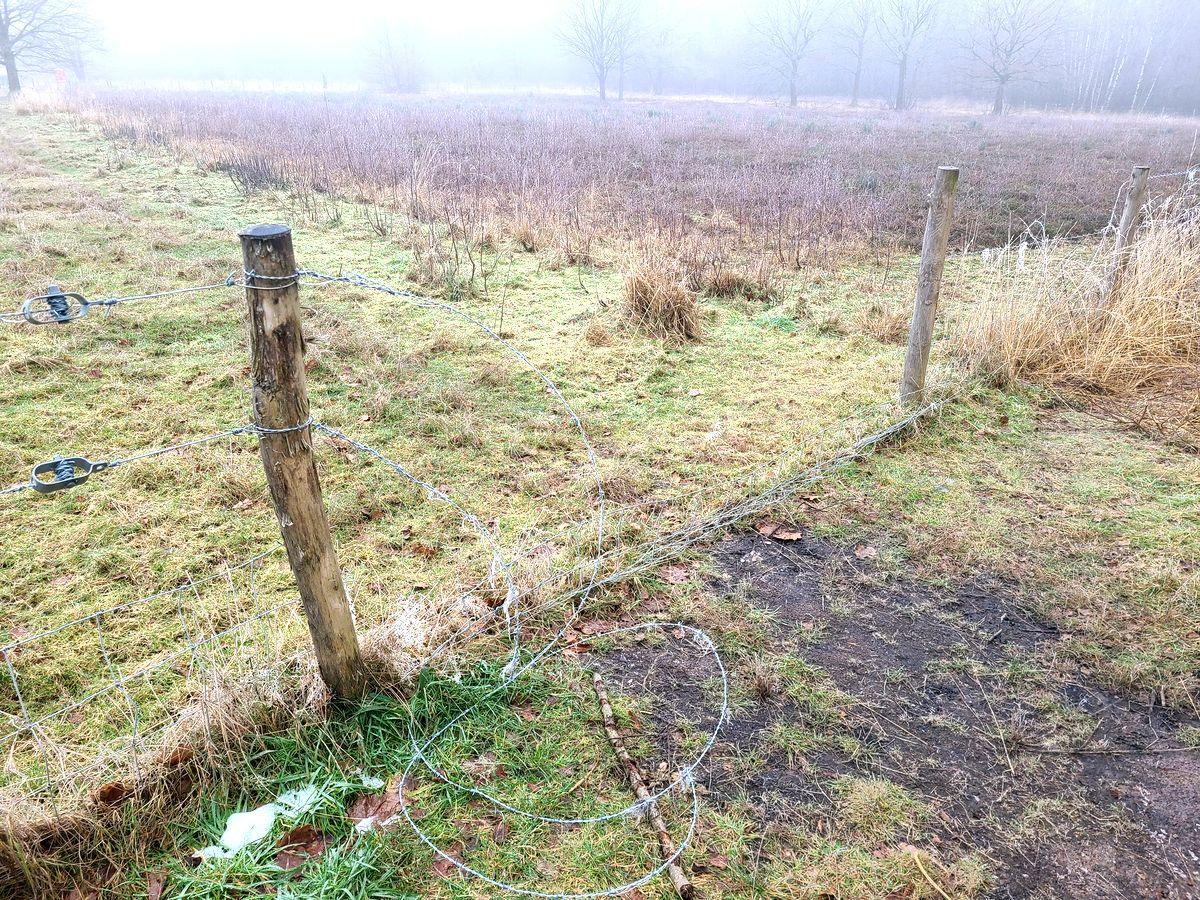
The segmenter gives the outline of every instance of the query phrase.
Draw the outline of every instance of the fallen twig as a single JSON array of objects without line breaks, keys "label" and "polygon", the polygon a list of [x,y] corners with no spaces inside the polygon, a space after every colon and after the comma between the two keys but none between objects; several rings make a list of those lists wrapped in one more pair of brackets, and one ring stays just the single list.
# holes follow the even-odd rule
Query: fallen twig
[{"label": "fallen twig", "polygon": [[[615,754],[625,770],[626,776],[637,797],[645,802],[650,820],[657,832],[660,849],[664,860],[673,860],[676,854],[676,848],[667,830],[666,825],[639,768],[626,749],[620,731],[617,726],[603,680],[598,673],[593,673],[594,688],[600,704],[605,730]],[[685,900],[692,900],[695,896],[694,888],[677,862],[673,861],[668,864],[668,875],[678,895]]]}]

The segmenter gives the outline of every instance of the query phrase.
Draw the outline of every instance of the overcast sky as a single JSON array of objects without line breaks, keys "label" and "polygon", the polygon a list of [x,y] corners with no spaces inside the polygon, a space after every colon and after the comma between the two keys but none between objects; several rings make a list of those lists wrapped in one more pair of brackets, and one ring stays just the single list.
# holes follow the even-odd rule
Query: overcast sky
[{"label": "overcast sky", "polygon": [[[423,48],[422,61],[432,80],[468,80],[474,77],[525,84],[584,75],[580,64],[565,55],[554,36],[567,0],[288,0],[257,4],[251,0],[86,0],[92,16],[100,26],[104,50],[97,58],[96,75],[118,79],[251,79],[355,81],[362,78],[377,30],[386,22],[394,35],[409,32]],[[652,5],[693,27],[716,33],[718,22],[741,21],[743,5],[732,0],[663,0]]]}]

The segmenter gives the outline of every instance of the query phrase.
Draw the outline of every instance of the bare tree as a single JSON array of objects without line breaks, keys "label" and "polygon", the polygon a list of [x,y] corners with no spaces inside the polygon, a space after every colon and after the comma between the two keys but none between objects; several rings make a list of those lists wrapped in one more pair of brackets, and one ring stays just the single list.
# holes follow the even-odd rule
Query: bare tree
[{"label": "bare tree", "polygon": [[72,67],[78,64],[84,48],[95,42],[94,27],[74,0],[0,0],[0,54],[5,70],[10,95],[18,93],[21,88],[20,72],[24,69],[47,69],[60,66]]},{"label": "bare tree", "polygon": [[625,92],[626,76],[638,54],[642,33],[633,5],[622,5],[615,30],[617,85],[618,100],[624,100]]},{"label": "bare tree", "polygon": [[663,94],[668,76],[672,75],[678,68],[677,58],[678,50],[678,35],[674,25],[658,22],[648,30],[647,37],[646,65],[650,79],[652,92],[656,97]]},{"label": "bare tree", "polygon": [[619,78],[619,95],[623,98],[625,72],[631,60],[636,29],[636,18],[633,6],[625,0],[575,0],[567,10],[565,22],[559,33],[560,38],[569,51],[586,62],[595,80],[601,100],[606,100],[610,75],[616,70]]},{"label": "bare tree", "polygon": [[755,28],[765,45],[765,64],[787,84],[790,107],[796,107],[798,102],[800,74],[800,65],[807,53],[812,42],[825,23],[819,16],[820,0],[770,0]]},{"label": "bare tree", "polygon": [[876,0],[850,0],[838,31],[839,35],[847,53],[853,61],[853,78],[851,96],[851,107],[857,107],[860,97],[861,83],[866,53],[867,42],[876,14]]},{"label": "bare tree", "polygon": [[1017,82],[1032,79],[1047,66],[1047,57],[1061,28],[1061,0],[979,0],[974,20],[968,33],[967,50],[973,70],[972,74],[993,87],[992,115],[1000,115],[1005,111],[1009,86]]},{"label": "bare tree", "polygon": [[897,68],[897,82],[894,109],[901,110],[907,107],[907,81],[912,55],[920,42],[935,24],[940,0],[885,0],[878,26],[879,35]]},{"label": "bare tree", "polygon": [[422,65],[419,52],[411,33],[406,32],[399,40],[394,40],[387,24],[380,26],[371,57],[372,77],[384,90],[400,93],[416,93],[421,90],[422,74]]}]

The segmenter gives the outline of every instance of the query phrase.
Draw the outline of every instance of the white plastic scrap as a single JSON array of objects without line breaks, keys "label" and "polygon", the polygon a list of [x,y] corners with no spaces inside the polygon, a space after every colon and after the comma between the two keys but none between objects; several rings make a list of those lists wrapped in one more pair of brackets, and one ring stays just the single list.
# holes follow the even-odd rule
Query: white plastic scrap
[{"label": "white plastic scrap", "polygon": [[251,811],[234,813],[230,815],[218,844],[197,850],[196,855],[201,860],[230,858],[246,847],[267,837],[270,833],[279,814],[287,818],[296,818],[311,809],[321,794],[316,785],[310,786],[282,794],[272,803],[261,806]]}]

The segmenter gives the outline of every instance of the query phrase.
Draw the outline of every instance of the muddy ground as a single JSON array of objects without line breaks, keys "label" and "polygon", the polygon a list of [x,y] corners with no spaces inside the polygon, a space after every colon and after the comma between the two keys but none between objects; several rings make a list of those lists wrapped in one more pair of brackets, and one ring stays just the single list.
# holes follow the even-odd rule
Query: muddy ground
[{"label": "muddy ground", "polygon": [[[1057,653],[1060,634],[1054,625],[1022,612],[1016,588],[984,576],[950,591],[880,577],[852,550],[811,539],[780,541],[752,534],[729,539],[715,549],[716,575],[707,588],[716,594],[743,597],[748,605],[768,612],[769,642],[820,668],[851,701],[843,727],[860,750],[824,746],[798,759],[768,746],[763,735],[777,722],[805,724],[806,710],[787,695],[737,703],[704,773],[715,803],[743,797],[755,805],[765,828],[781,823],[814,829],[825,828],[833,804],[828,785],[839,775],[876,775],[902,785],[935,810],[923,836],[946,860],[971,851],[986,856],[995,874],[993,898],[1200,898],[1200,753],[1184,749],[1178,732],[1195,721],[1104,689]],[[679,647],[636,646],[610,653],[600,665],[613,685],[630,694],[649,693],[662,700],[656,742],[669,768],[683,756],[676,716],[710,729],[716,718],[710,666],[698,651],[679,652]]]}]

